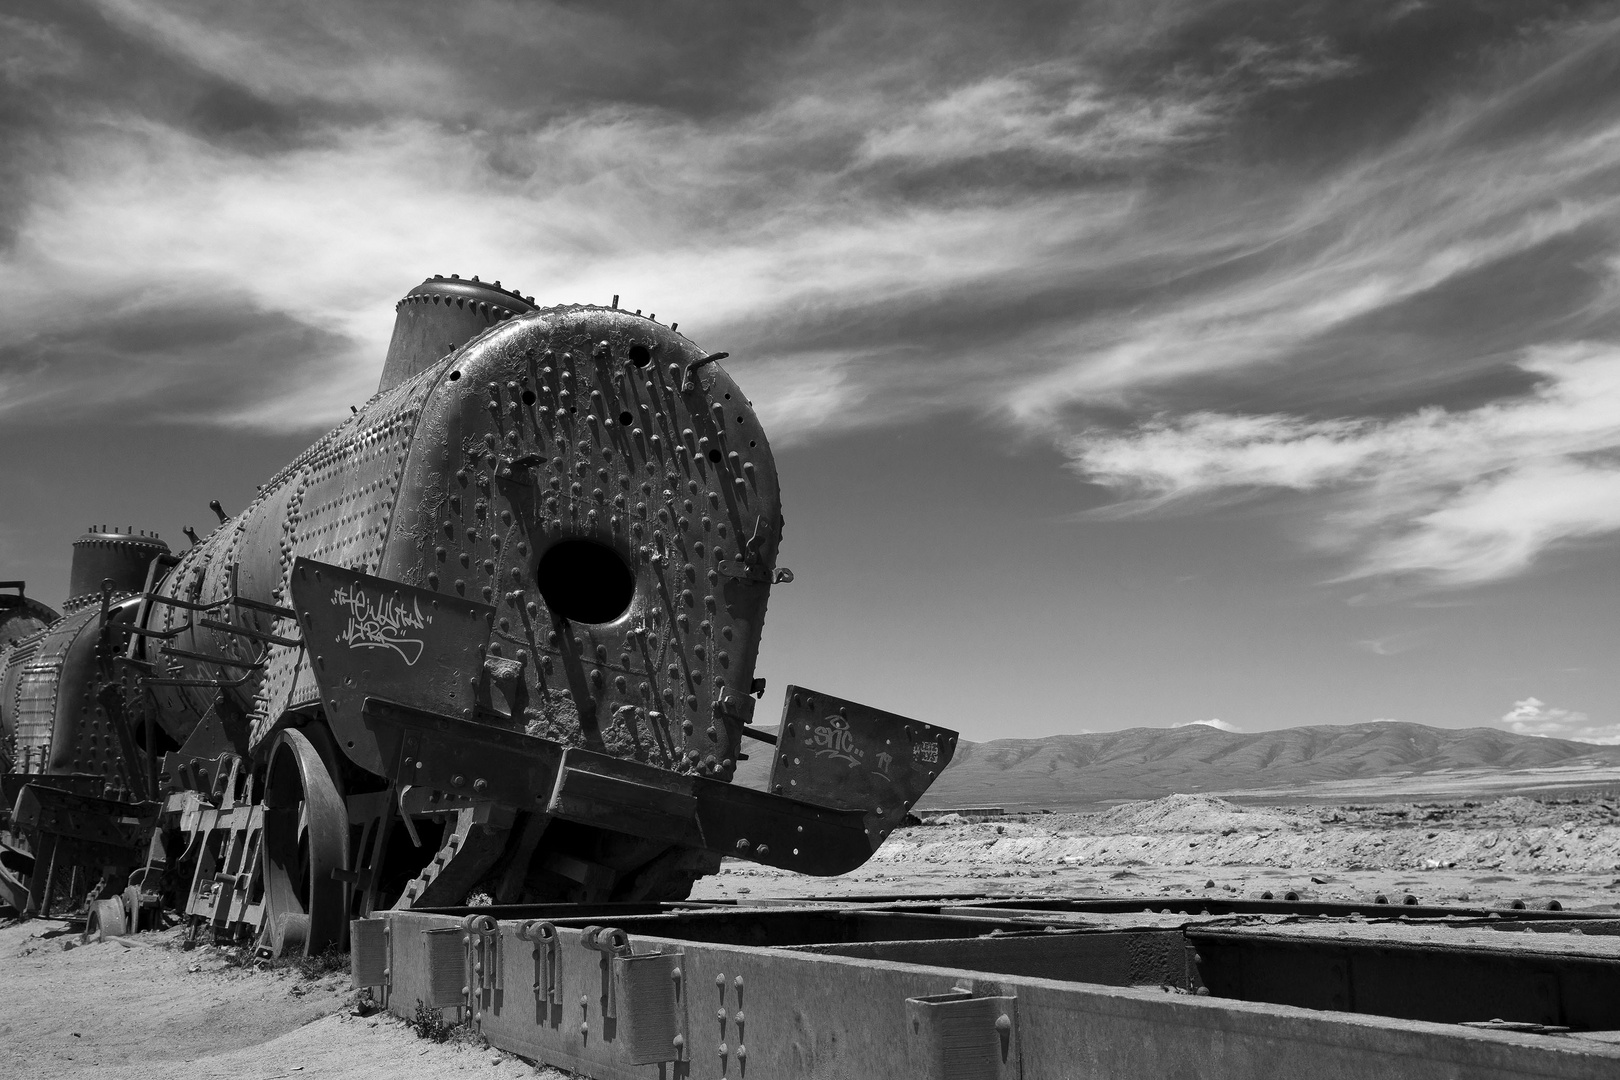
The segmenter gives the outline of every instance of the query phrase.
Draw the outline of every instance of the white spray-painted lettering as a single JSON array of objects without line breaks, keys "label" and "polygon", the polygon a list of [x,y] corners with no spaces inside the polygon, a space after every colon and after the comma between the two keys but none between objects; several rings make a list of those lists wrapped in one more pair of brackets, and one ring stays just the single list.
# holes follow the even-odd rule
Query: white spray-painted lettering
[{"label": "white spray-painted lettering", "polygon": [[811,747],[816,755],[846,761],[851,768],[859,767],[865,752],[857,746],[847,720],[836,716],[827,716],[825,724],[815,726],[804,742],[806,746]]},{"label": "white spray-painted lettering", "polygon": [[391,649],[398,653],[408,666],[413,666],[421,658],[425,645],[421,638],[408,636],[413,631],[420,631],[432,623],[433,615],[423,615],[415,598],[408,607],[396,596],[370,595],[362,587],[345,585],[338,588],[332,595],[332,604],[348,609],[349,623],[338,639],[353,648],[380,648]]}]

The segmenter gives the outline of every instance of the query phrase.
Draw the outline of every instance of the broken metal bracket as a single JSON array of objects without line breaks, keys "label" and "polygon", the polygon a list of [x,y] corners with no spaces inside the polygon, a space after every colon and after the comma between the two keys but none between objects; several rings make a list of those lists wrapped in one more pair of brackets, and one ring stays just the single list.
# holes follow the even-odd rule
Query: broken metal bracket
[{"label": "broken metal bracket", "polygon": [[463,939],[465,935],[460,926],[422,930],[422,935],[426,943],[427,977],[427,995],[424,1004],[432,1009],[463,1005],[465,1000],[466,950]]},{"label": "broken metal bracket", "polygon": [[1022,1075],[1018,1049],[1016,997],[975,996],[973,991],[959,988],[948,993],[905,999],[915,1058],[923,1065],[920,1075],[957,1080],[1016,1080]]},{"label": "broken metal bracket", "polygon": [[680,996],[684,951],[672,952],[613,956],[611,963],[618,1016],[618,1036],[622,1041],[627,1061],[636,1065],[678,1061],[683,1038],[683,1013],[680,1007]]},{"label": "broken metal bracket", "polygon": [[681,389],[683,393],[691,393],[697,389],[695,376],[698,369],[706,365],[729,357],[729,352],[716,352],[685,364]]},{"label": "broken metal bracket", "polygon": [[355,919],[351,923],[351,971],[352,985],[356,988],[376,988],[379,992],[380,1004],[386,1008],[392,983],[392,924],[386,917]]}]

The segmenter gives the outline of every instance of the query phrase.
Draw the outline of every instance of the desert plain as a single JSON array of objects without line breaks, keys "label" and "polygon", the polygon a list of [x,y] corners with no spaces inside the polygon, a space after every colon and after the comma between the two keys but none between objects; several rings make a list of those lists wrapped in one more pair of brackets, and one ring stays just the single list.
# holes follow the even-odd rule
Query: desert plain
[{"label": "desert plain", "polygon": [[[1258,898],[1267,893],[1372,905],[1379,895],[1396,905],[1409,893],[1425,904],[1561,906],[1572,910],[1620,910],[1620,804],[1606,786],[1533,797],[1520,795],[1406,802],[1383,789],[1381,801],[1326,803],[1294,797],[1269,804],[1205,795],[1178,795],[1121,803],[1088,812],[1028,812],[902,828],[859,871],[834,879],[809,878],[732,860],[695,888],[693,900],[740,903],[816,897],[855,899],[871,896],[1142,897]],[[8,1062],[7,1075],[45,1080],[153,1080],[184,1074],[190,1080],[371,1080],[468,1075],[563,1077],[465,1036],[430,1042],[398,1018],[370,1013],[349,986],[346,973],[255,961],[248,950],[188,944],[181,928],[82,945],[76,928],[58,919],[0,923],[0,1047]]]}]

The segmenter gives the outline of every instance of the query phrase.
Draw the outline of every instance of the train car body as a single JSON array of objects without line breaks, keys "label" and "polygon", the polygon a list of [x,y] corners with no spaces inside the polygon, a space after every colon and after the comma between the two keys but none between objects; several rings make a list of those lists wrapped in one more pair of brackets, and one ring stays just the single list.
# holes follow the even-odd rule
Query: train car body
[{"label": "train car body", "polygon": [[[143,864],[184,878],[183,855],[232,808],[252,808],[207,854],[211,881],[191,869],[183,910],[232,910],[231,923],[263,927],[277,947],[321,948],[340,940],[348,917],[379,908],[457,903],[474,890],[505,902],[677,898],[728,854],[816,873],[837,873],[866,859],[951,757],[954,733],[791,687],[770,793],[728,785],[750,735],[767,751],[776,738],[752,729],[756,663],[770,587],[792,577],[775,565],[783,520],[774,459],[751,403],[717,360],[668,326],[612,306],[533,307],[532,300],[480,282],[433,278],[402,300],[378,395],[267,482],[247,508],[177,555],[133,531],[80,538],[68,615],[0,656],[0,725],[16,748],[5,794],[17,804],[12,833],[54,836],[53,860],[118,876],[117,842],[139,848],[140,821],[154,820]],[[77,839],[47,826],[70,818],[68,799],[102,799],[124,830]],[[37,865],[32,894],[49,894],[48,869]]]}]

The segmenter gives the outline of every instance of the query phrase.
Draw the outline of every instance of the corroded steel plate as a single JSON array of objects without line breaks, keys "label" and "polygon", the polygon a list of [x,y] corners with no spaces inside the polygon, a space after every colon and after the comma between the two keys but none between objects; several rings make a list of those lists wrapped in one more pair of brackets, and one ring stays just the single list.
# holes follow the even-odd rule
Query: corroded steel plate
[{"label": "corroded steel plate", "polygon": [[291,574],[292,599],[328,722],[347,754],[359,764],[381,773],[385,755],[362,716],[365,697],[377,697],[434,713],[470,718],[475,714],[478,685],[494,610],[487,605],[429,591],[300,557]]},{"label": "corroded steel plate", "polygon": [[834,808],[867,810],[866,826],[874,846],[903,821],[905,814],[950,762],[958,738],[955,732],[791,684],[787,689],[782,722],[770,780],[770,791],[796,800]]}]

